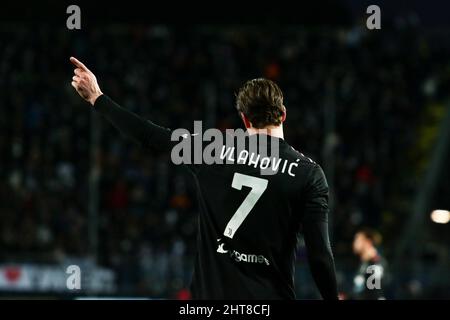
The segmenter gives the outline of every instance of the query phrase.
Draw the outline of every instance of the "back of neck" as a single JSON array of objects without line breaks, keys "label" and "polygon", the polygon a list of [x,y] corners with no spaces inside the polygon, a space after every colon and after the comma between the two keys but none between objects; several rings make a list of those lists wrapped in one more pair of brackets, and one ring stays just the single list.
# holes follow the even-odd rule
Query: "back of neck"
[{"label": "back of neck", "polygon": [[263,128],[259,129],[260,128],[256,128],[250,127],[252,128],[247,128],[247,131],[249,135],[260,134],[265,134],[270,136],[275,137],[282,139],[284,139],[284,134],[282,125],[278,126],[276,126]]}]

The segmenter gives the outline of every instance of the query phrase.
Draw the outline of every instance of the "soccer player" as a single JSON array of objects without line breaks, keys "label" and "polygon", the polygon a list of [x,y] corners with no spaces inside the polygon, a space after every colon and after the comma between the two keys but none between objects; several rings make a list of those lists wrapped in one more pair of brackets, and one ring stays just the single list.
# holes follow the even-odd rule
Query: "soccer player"
[{"label": "soccer player", "polygon": [[[247,149],[240,154],[234,163],[200,164],[186,164],[196,179],[201,212],[198,221],[197,254],[191,288],[193,299],[295,299],[294,278],[294,264],[299,232],[303,233],[310,269],[323,299],[338,299],[334,262],[328,234],[328,186],[323,172],[319,165],[292,148],[283,138],[283,122],[287,118],[281,90],[274,82],[264,79],[255,79],[245,83],[237,94],[237,110],[245,125],[248,137],[267,137],[278,143],[278,159],[269,162],[274,174],[262,174],[262,164],[258,164],[259,156],[249,152],[249,144],[245,144]],[[95,76],[83,63],[72,57],[71,61],[75,66],[72,84],[81,97],[90,103],[93,108],[123,133],[142,145],[156,151],[170,151],[174,145],[170,130],[159,126],[130,112],[116,103],[101,91]]]},{"label": "soccer player", "polygon": [[[360,258],[360,265],[358,270],[355,275],[354,279],[353,292],[351,298],[358,300],[385,300],[382,288],[382,279],[384,278],[386,265],[386,260],[381,255],[377,247],[381,244],[382,238],[380,234],[371,228],[363,228],[355,234],[353,244],[353,252]],[[368,281],[373,285],[369,287]]]}]

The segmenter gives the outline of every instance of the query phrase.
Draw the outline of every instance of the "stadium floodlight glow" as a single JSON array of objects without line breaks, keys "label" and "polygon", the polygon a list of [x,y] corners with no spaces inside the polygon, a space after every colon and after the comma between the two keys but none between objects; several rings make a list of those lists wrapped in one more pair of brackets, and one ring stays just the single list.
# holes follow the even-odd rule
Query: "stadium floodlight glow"
[{"label": "stadium floodlight glow", "polygon": [[431,214],[431,220],[436,223],[443,224],[445,224],[449,222],[450,220],[450,211],[446,210],[433,210]]}]

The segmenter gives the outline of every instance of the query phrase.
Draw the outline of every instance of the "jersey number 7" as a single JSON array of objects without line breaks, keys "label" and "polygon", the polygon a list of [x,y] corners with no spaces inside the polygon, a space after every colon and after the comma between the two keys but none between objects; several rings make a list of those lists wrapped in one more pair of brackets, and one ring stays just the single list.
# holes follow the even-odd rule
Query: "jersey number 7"
[{"label": "jersey number 7", "polygon": [[233,238],[234,235],[266,189],[268,184],[268,180],[252,176],[241,174],[236,172],[233,177],[232,183],[232,187],[238,190],[242,190],[242,186],[246,186],[251,188],[249,193],[232,217],[225,228],[224,235],[229,238]]}]

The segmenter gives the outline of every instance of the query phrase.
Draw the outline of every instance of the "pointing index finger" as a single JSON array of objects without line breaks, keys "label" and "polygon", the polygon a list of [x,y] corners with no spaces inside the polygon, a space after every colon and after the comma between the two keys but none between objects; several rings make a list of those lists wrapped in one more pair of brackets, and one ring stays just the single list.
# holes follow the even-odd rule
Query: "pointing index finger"
[{"label": "pointing index finger", "polygon": [[74,57],[70,57],[70,60],[73,64],[79,68],[81,68],[83,70],[88,71],[88,69],[84,64]]}]

